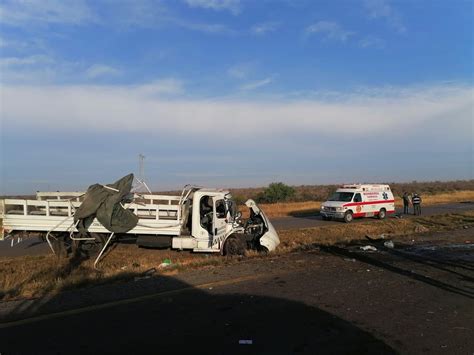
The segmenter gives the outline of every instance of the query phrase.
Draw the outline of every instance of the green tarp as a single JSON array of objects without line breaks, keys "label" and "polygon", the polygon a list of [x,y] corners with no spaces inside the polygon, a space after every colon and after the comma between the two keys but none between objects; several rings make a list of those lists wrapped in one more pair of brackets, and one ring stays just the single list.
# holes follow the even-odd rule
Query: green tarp
[{"label": "green tarp", "polygon": [[[138,217],[131,211],[122,207],[120,202],[124,202],[130,194],[134,176],[131,173],[112,184],[105,185],[97,184],[91,185],[87,191],[84,200],[80,206],[76,211],[74,215],[74,222],[79,221],[77,228],[82,235],[86,235],[87,231],[95,217],[109,231],[117,233],[124,233],[134,228],[138,222]],[[114,189],[119,191],[111,190]]]}]

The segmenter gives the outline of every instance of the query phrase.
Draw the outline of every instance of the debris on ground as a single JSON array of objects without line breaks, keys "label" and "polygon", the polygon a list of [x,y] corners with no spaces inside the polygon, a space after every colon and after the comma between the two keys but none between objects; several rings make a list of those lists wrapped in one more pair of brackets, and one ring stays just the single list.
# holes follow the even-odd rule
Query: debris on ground
[{"label": "debris on ground", "polygon": [[150,276],[154,274],[155,272],[156,274],[156,269],[154,268],[152,268],[150,269],[146,271],[145,271],[144,275]]},{"label": "debris on ground", "polygon": [[142,276],[136,276],[134,279],[134,281],[137,281],[151,278],[154,273],[156,273],[156,269],[155,268],[151,268],[143,273]]},{"label": "debris on ground", "polygon": [[157,267],[161,268],[165,268],[168,267],[172,264],[171,260],[167,258],[168,259],[164,259],[162,263]]},{"label": "debris on ground", "polygon": [[389,240],[390,241],[385,241],[384,244],[385,247],[390,248],[394,248],[394,244],[393,241]]},{"label": "debris on ground", "polygon": [[239,344],[242,345],[251,345],[253,344],[253,340],[241,339],[240,341],[239,339]]},{"label": "debris on ground", "polygon": [[421,233],[429,231],[430,230],[422,225],[418,224],[417,224],[414,231],[417,233]]},{"label": "debris on ground", "polygon": [[361,250],[366,251],[377,251],[377,248],[371,245],[368,245],[360,247]]},{"label": "debris on ground", "polygon": [[381,234],[377,237],[372,237],[368,235],[365,235],[365,238],[372,242],[377,242],[381,240],[385,240],[387,237],[391,237],[389,236],[388,236],[383,233]]},{"label": "debris on ground", "polygon": [[352,258],[344,258],[345,261],[354,262],[356,262],[356,259]]}]

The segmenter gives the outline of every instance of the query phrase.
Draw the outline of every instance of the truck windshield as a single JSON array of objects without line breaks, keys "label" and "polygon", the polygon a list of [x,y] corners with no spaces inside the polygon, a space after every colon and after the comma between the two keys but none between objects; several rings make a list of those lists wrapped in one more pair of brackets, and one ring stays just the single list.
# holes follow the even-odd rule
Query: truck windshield
[{"label": "truck windshield", "polygon": [[329,201],[348,202],[352,201],[352,196],[353,198],[354,193],[348,192],[336,192],[327,200]]}]

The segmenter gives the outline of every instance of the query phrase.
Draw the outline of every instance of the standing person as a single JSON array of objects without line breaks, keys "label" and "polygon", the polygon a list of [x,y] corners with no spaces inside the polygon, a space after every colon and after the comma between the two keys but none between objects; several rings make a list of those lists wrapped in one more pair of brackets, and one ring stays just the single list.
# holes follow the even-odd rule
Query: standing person
[{"label": "standing person", "polygon": [[403,197],[403,203],[404,209],[403,213],[406,214],[410,213],[409,212],[410,197],[408,193],[406,192],[404,192]]},{"label": "standing person", "polygon": [[420,196],[416,193],[414,193],[412,200],[413,208],[414,206],[414,215],[421,215],[421,204],[422,200]]}]

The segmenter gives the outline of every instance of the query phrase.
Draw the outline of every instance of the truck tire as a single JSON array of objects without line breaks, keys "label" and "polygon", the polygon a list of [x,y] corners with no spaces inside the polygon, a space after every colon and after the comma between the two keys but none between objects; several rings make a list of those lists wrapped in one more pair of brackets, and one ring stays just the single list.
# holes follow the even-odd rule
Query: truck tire
[{"label": "truck tire", "polygon": [[381,220],[386,218],[386,211],[383,207],[382,210],[381,208],[378,214],[378,218],[381,219]]},{"label": "truck tire", "polygon": [[244,256],[245,254],[246,247],[246,243],[244,239],[239,237],[238,235],[231,235],[233,236],[229,236],[225,242],[223,250],[223,254],[227,256]]},{"label": "truck tire", "polygon": [[344,216],[344,221],[345,223],[349,223],[353,221],[353,216],[352,211],[347,211]]}]

